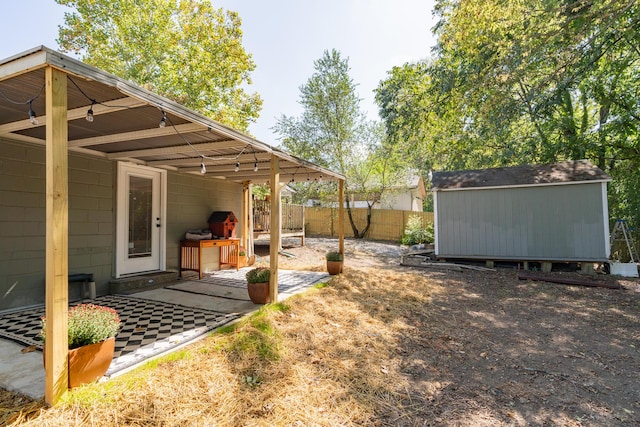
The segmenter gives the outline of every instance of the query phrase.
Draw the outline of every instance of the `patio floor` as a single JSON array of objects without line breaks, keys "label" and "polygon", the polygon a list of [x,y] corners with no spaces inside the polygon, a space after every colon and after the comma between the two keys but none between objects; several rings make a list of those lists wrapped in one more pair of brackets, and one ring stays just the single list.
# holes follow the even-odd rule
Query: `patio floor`
[{"label": "patio floor", "polygon": [[[109,306],[117,310],[122,320],[122,326],[116,338],[116,351],[111,365],[105,377],[114,377],[130,370],[151,359],[176,350],[205,336],[209,332],[260,308],[249,300],[244,277],[246,268],[239,271],[231,270],[217,272],[200,280],[187,278],[168,284],[162,288],[143,291],[128,295],[99,296],[93,303]],[[44,306],[0,315],[0,387],[8,390],[21,392],[32,398],[38,399],[44,397],[44,372],[42,361],[41,342],[39,338],[40,318],[44,313]],[[328,280],[328,273],[279,270],[279,299],[283,300],[316,284]]]}]

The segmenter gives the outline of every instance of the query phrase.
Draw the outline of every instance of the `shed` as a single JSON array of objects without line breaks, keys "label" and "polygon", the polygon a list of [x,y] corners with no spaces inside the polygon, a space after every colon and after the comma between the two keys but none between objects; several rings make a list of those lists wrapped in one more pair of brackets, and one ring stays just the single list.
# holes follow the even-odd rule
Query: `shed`
[{"label": "shed", "polygon": [[605,262],[609,257],[609,228],[607,196],[607,184],[611,177],[585,159],[542,165],[530,165],[474,170],[435,172],[431,175],[434,195],[435,250],[438,258],[561,262]]}]

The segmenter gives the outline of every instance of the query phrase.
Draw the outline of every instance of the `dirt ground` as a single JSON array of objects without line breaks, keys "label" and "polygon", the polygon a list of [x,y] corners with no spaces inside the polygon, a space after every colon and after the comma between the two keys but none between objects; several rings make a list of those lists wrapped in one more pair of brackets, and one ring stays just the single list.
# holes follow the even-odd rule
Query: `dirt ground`
[{"label": "dirt ground", "polygon": [[[552,273],[551,277],[599,281],[622,286],[618,289],[564,285],[538,281],[518,280],[515,268],[452,271],[400,266],[400,255],[407,249],[393,244],[347,239],[344,273],[335,277],[324,287],[287,300],[285,306],[259,313],[254,323],[242,325],[232,333],[216,334],[185,349],[184,355],[100,384],[86,386],[71,395],[69,404],[47,409],[41,404],[0,390],[0,420],[10,425],[193,426],[211,425],[296,426],[640,426],[640,281],[599,274],[593,277],[568,272]],[[296,241],[285,241],[280,267],[324,271],[324,253],[338,248],[336,239],[308,239],[304,248]],[[262,357],[246,342],[247,335],[257,337],[258,349],[270,349],[277,357]],[[268,264],[268,245],[257,242],[257,264]],[[81,396],[105,396],[85,400]]]},{"label": "dirt ground", "polygon": [[[430,304],[411,314],[412,333],[406,334],[396,350],[401,360],[401,369],[411,385],[408,394],[416,405],[413,420],[416,425],[451,425],[555,425],[578,426],[640,426],[640,281],[603,274],[593,276],[564,272],[551,273],[548,277],[571,278],[620,285],[621,289],[574,286],[518,279],[514,268],[499,268],[494,271],[451,271],[399,266],[400,255],[408,249],[392,244],[347,239],[345,269],[387,269],[399,273],[415,274],[432,279],[438,290],[432,293]],[[284,268],[321,269],[325,251],[336,249],[337,241],[328,239],[308,239],[305,247],[285,240],[283,250],[296,258],[279,257]]]}]

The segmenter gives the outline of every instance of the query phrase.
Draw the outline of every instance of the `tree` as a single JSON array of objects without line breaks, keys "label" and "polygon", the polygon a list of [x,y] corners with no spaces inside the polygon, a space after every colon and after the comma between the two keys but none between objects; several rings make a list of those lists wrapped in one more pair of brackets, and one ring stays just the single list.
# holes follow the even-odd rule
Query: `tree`
[{"label": "tree", "polygon": [[65,25],[59,28],[59,43],[63,51],[80,54],[83,61],[152,90],[234,128],[244,130],[258,117],[262,102],[257,93],[247,94],[242,86],[251,83],[250,74],[256,66],[242,45],[241,19],[237,13],[214,8],[208,0],[106,0],[102,1],[84,0],[55,0],[59,4],[71,7],[76,11],[65,13]]},{"label": "tree", "polygon": [[435,11],[440,18],[436,31],[438,42],[431,61],[394,69],[378,89],[377,97],[389,139],[397,142],[410,137],[429,165],[442,169],[485,167],[529,163],[548,163],[563,160],[588,158],[614,177],[609,203],[614,215],[639,217],[640,198],[634,190],[640,181],[640,151],[638,136],[640,103],[635,95],[640,78],[640,7],[635,1],[604,0],[597,2],[582,0],[545,1],[491,0],[437,0]]},{"label": "tree", "polygon": [[[301,88],[300,103],[304,110],[299,118],[282,115],[275,127],[285,149],[291,153],[321,165],[338,171],[347,177],[345,192],[345,200],[338,203],[346,203],[347,211],[354,237],[363,238],[370,226],[371,209],[393,182],[392,174],[398,169],[393,161],[395,157],[383,152],[378,124],[367,122],[360,108],[355,84],[349,75],[348,59],[343,59],[337,50],[324,51],[323,57],[314,62],[315,72]],[[350,201],[355,194],[367,194],[367,222],[362,230],[358,229],[352,214]],[[315,183],[311,188],[315,191],[322,192],[327,185],[321,186]],[[332,193],[335,198],[335,188]]]}]

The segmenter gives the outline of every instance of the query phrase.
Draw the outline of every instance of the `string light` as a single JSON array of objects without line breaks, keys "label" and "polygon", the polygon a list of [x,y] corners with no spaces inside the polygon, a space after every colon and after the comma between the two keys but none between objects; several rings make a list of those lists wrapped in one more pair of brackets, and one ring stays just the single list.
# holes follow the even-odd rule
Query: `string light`
[{"label": "string light", "polygon": [[202,156],[200,171],[202,174],[206,174],[206,167],[204,163],[204,156]]},{"label": "string light", "polygon": [[35,112],[32,107],[32,100],[29,100],[29,109],[28,113],[30,122],[32,125],[38,125],[39,123]]},{"label": "string light", "polygon": [[86,118],[87,122],[91,122],[90,123],[94,121],[94,115],[93,106],[96,102],[95,100],[91,100],[91,105],[87,112]]},{"label": "string light", "polygon": [[234,172],[238,172],[240,168],[240,163],[238,162],[240,161],[236,162],[234,170]]},{"label": "string light", "polygon": [[257,160],[254,164],[254,172],[258,172],[258,165]]},{"label": "string light", "polygon": [[164,128],[166,127],[166,123],[167,119],[166,112],[162,111],[163,116],[162,117],[159,124],[159,128]]}]

